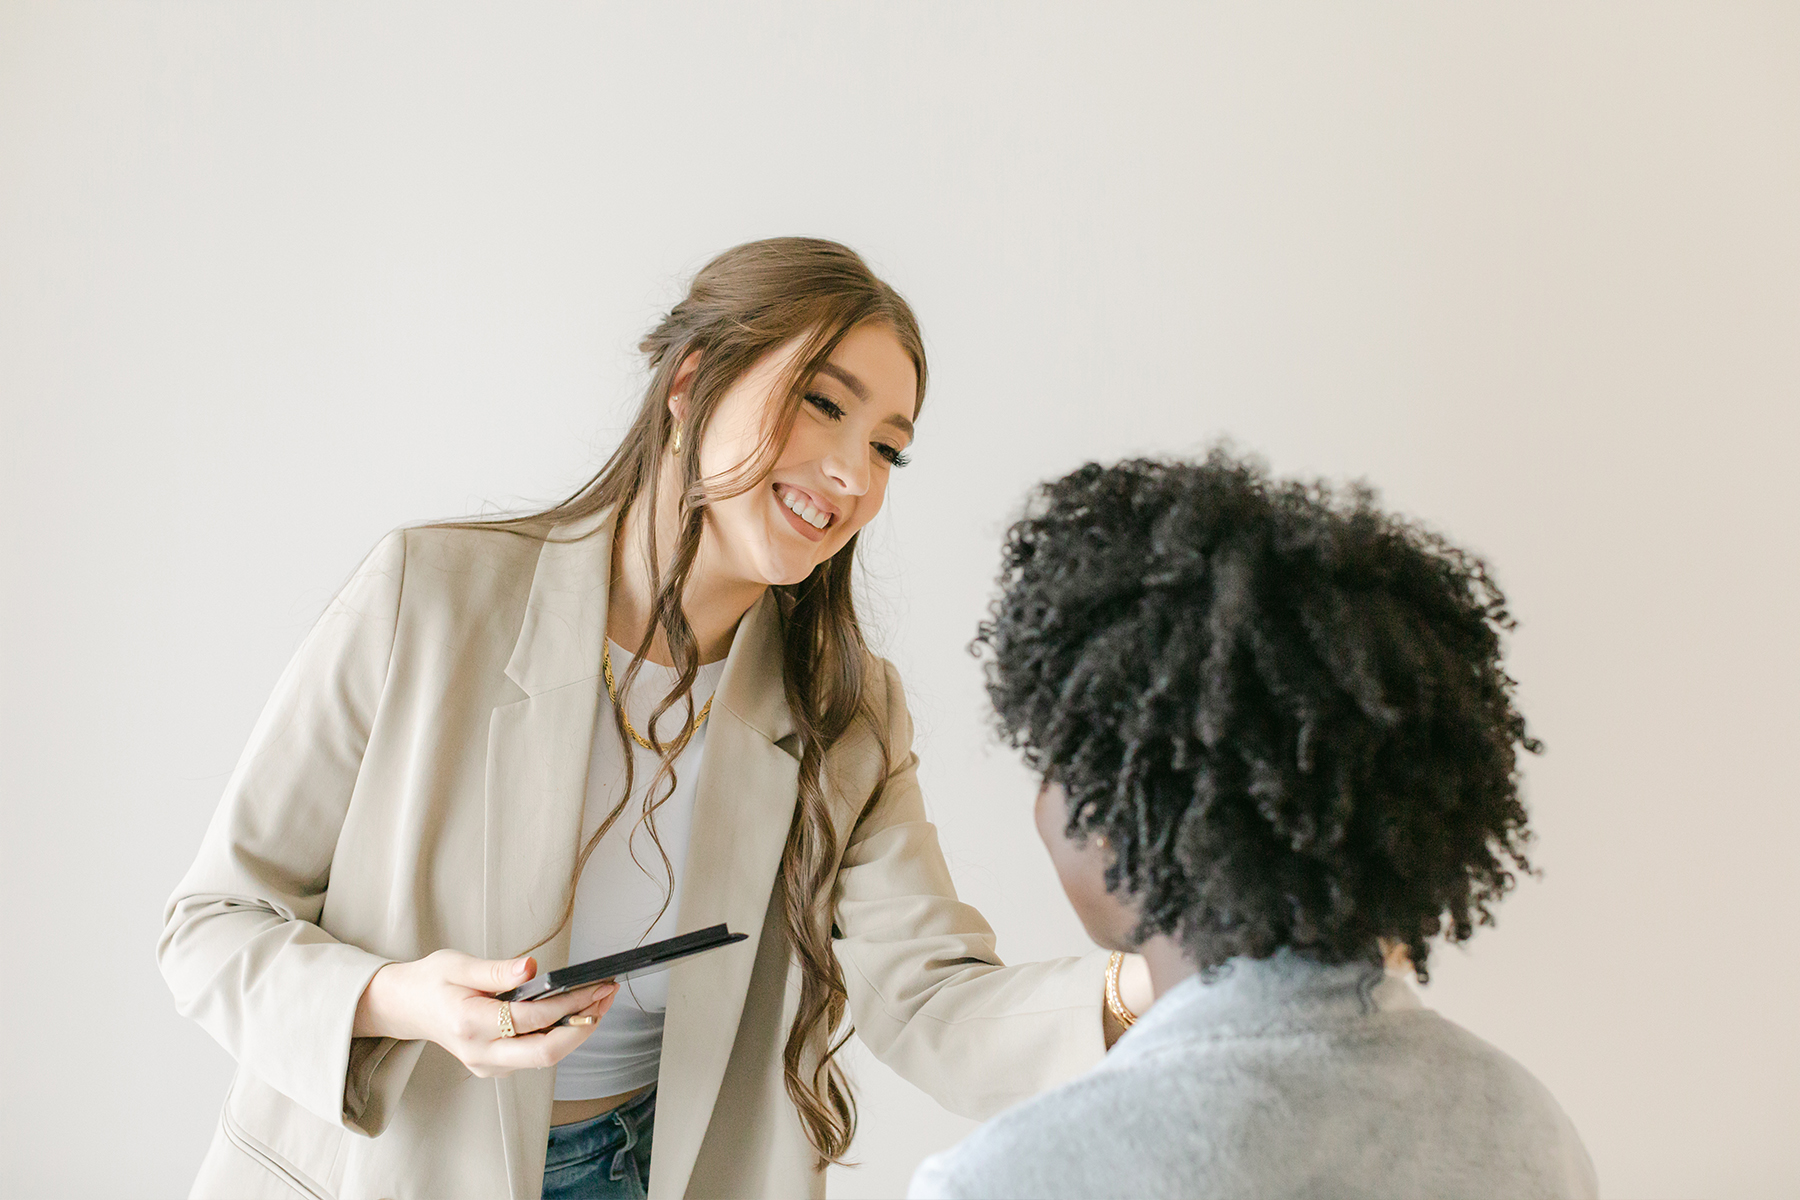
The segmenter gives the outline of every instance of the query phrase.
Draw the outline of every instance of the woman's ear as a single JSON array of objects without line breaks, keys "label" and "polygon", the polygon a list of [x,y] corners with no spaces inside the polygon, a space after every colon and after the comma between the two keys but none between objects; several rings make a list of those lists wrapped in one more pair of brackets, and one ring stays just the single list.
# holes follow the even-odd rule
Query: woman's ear
[{"label": "woman's ear", "polygon": [[1136,906],[1124,896],[1107,891],[1104,875],[1116,856],[1103,835],[1091,835],[1080,841],[1068,837],[1065,827],[1068,814],[1066,793],[1060,784],[1046,781],[1039,790],[1035,808],[1035,823],[1062,886],[1081,923],[1096,944],[1108,949],[1136,950],[1132,934],[1140,921]]},{"label": "woman's ear", "polygon": [[700,354],[697,350],[689,353],[678,369],[670,386],[668,401],[670,412],[678,424],[685,423],[688,416],[687,402],[690,386],[697,372],[700,360]]}]

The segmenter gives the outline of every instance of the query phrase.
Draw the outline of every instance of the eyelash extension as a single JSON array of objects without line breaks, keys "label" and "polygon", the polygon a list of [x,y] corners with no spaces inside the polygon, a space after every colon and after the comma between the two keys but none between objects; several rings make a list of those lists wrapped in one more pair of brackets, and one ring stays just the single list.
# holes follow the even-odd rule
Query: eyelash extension
[{"label": "eyelash extension", "polygon": [[[824,415],[833,421],[842,420],[845,410],[827,397],[814,393],[808,393],[803,397]],[[911,463],[911,456],[892,447],[876,443],[876,450],[893,468],[903,468]]]}]

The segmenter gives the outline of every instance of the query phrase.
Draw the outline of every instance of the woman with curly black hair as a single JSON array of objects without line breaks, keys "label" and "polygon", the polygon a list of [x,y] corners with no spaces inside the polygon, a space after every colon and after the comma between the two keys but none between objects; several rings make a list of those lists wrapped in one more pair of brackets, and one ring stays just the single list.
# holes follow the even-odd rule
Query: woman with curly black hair
[{"label": "woman with curly black hair", "polygon": [[[1594,1172],[1576,1131],[1541,1083],[1503,1053],[1423,1007],[1403,974],[1426,978],[1431,938],[1465,941],[1529,865],[1527,815],[1519,799],[1518,752],[1535,751],[1501,661],[1501,632],[1511,626],[1503,595],[1481,560],[1376,505],[1369,489],[1271,481],[1259,467],[1217,450],[1202,464],[1148,461],[1085,467],[1043,488],[1006,539],[998,600],[977,638],[1001,732],[1043,778],[1036,819],[1064,887],[1089,933],[1102,947],[1144,954],[1158,1001],[1097,1070],[1006,1113],[918,1171],[913,1196],[1593,1196]],[[1131,1024],[1114,986],[1108,1004]]]}]

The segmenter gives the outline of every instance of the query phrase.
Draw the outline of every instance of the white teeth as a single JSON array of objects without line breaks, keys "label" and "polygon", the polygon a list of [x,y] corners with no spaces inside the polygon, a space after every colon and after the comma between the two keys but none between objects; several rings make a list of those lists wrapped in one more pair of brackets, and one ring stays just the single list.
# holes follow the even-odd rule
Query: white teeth
[{"label": "white teeth", "polygon": [[787,507],[817,529],[824,529],[829,522],[829,517],[819,511],[803,500],[794,492],[779,493],[780,498]]}]

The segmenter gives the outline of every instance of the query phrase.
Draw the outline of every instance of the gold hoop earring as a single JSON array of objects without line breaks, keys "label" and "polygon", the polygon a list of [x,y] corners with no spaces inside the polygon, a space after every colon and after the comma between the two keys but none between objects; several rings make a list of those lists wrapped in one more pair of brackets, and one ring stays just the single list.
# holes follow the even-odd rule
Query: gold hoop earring
[{"label": "gold hoop earring", "polygon": [[670,453],[679,455],[681,448],[681,426],[676,423],[670,445]]}]

